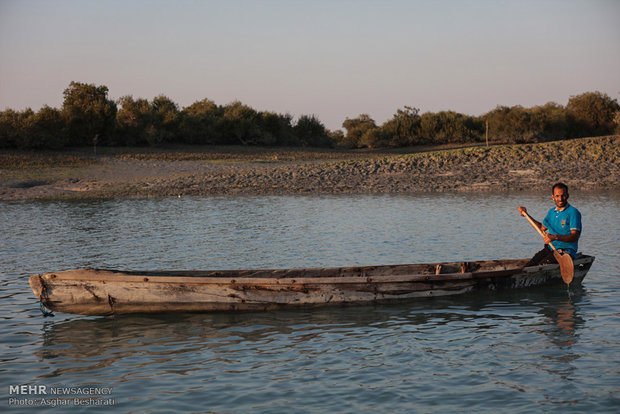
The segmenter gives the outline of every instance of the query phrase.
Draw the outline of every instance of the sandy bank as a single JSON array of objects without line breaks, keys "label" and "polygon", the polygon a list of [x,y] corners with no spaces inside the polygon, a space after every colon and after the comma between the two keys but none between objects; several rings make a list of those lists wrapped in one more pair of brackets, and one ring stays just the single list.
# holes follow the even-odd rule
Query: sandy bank
[{"label": "sandy bank", "polygon": [[[403,193],[452,191],[467,192],[522,190],[544,187],[555,181],[564,181],[572,188],[587,190],[620,189],[620,136],[578,139],[541,144],[508,145],[401,154],[279,149],[240,149],[202,148],[194,152],[147,152],[136,150],[121,153],[75,156],[47,162],[23,160],[15,164],[13,154],[1,154],[10,168],[0,168],[0,200],[16,200],[58,198],[160,197],[186,195],[256,194],[260,195],[275,194]],[[30,157],[21,153],[19,157]]]}]

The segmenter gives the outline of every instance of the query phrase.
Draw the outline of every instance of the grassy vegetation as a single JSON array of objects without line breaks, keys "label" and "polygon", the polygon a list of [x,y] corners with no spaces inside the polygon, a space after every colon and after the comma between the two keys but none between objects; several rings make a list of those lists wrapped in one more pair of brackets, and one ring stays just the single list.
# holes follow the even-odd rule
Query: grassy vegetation
[{"label": "grassy vegetation", "polygon": [[618,144],[620,136],[608,136],[604,137],[583,138],[535,144],[513,144],[495,145],[488,147],[479,146],[455,149],[439,150],[421,154],[416,154],[409,156],[416,158],[426,158],[430,160],[447,162],[456,160],[473,161],[489,158],[495,159],[499,162],[505,162],[517,160],[524,163],[534,163],[551,161],[560,162],[568,160],[586,162],[594,162],[609,163],[618,162],[620,158],[620,148]]}]

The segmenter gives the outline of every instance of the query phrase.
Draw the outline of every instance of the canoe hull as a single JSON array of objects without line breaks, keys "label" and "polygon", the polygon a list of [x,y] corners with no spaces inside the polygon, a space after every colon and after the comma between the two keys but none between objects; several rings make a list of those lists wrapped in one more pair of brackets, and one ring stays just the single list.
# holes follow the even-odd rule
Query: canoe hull
[{"label": "canoe hull", "polygon": [[[173,313],[229,311],[256,311],[293,308],[309,308],[321,306],[403,302],[423,298],[462,294],[477,290],[498,290],[539,286],[562,282],[558,264],[523,268],[526,260],[499,260],[495,261],[460,263],[442,263],[342,268],[225,271],[123,272],[110,270],[82,269],[35,275],[30,278],[30,284],[36,297],[49,309],[60,312],[89,315],[107,315],[141,313]],[[575,260],[574,283],[581,283],[595,258],[583,255]]]}]

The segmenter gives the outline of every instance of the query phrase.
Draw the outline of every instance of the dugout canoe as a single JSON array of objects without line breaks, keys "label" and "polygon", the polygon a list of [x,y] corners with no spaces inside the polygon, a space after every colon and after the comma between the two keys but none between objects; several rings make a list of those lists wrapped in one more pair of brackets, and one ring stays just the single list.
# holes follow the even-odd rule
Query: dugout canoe
[{"label": "dugout canoe", "polygon": [[[326,268],[199,271],[125,271],[98,269],[77,269],[31,276],[29,282],[34,294],[47,309],[60,312],[89,315],[110,315],[140,313],[164,313],[269,310],[291,308],[310,308],[319,306],[392,303],[410,301],[419,298],[464,294],[476,290],[495,290],[521,288],[563,283],[558,264],[524,267],[528,259],[502,260]],[[581,283],[594,261],[594,256],[580,255],[574,260],[574,283]]]}]

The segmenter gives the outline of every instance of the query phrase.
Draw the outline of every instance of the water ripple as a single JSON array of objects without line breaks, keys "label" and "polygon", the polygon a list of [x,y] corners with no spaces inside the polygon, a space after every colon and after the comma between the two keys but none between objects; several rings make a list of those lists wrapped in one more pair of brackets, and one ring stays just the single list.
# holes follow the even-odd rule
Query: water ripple
[{"label": "water ripple", "polygon": [[99,411],[147,413],[178,411],[247,412],[458,412],[616,412],[619,403],[620,287],[619,223],[606,221],[598,212],[609,208],[618,213],[618,194],[572,194],[587,219],[581,249],[598,257],[583,287],[538,289],[431,299],[409,304],[241,314],[134,316],[100,318],[64,315],[43,319],[26,281],[29,274],[82,266],[143,269],[165,268],[176,269],[325,266],[525,257],[539,248],[540,241],[515,212],[515,205],[526,204],[538,218],[549,198],[534,194],[474,195],[185,198],[88,202],[4,203],[0,206],[0,247],[0,296],[5,312],[0,318],[2,328],[0,386],[6,392],[11,384],[112,387],[116,406]]}]

